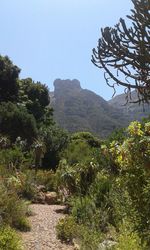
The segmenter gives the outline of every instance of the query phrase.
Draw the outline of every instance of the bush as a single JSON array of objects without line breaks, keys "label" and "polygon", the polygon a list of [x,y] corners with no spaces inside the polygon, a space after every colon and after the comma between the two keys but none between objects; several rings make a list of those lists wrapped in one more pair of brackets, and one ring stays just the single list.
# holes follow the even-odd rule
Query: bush
[{"label": "bush", "polygon": [[14,102],[18,101],[18,92],[19,88],[18,83],[18,79],[20,71],[20,69],[15,65],[12,62],[7,56],[4,57],[0,55],[0,92],[0,102],[4,102],[10,101]]},{"label": "bush", "polygon": [[[17,224],[16,222],[15,227],[21,231],[26,232],[26,231],[30,231],[31,230],[31,226],[29,222],[26,217],[20,217],[19,219],[18,217]],[[27,211],[26,215],[28,215],[28,211]]]},{"label": "bush", "polygon": [[58,166],[62,150],[65,148],[68,142],[68,136],[67,132],[59,128],[59,127],[55,125],[44,128],[40,131],[43,140],[46,147],[46,151],[42,160],[42,167],[45,169],[49,169],[56,170],[57,166]]},{"label": "bush", "polygon": [[89,132],[78,132],[74,133],[71,137],[71,140],[74,141],[83,141],[87,143],[90,147],[100,148],[101,143],[100,139],[99,139]]},{"label": "bush", "polygon": [[94,230],[90,229],[84,225],[82,224],[80,225],[76,224],[76,223],[73,217],[66,217],[68,218],[62,219],[60,220],[56,227],[57,233],[58,238],[68,243],[72,243],[77,241],[77,242],[79,245],[81,250],[97,250],[100,240],[100,234]]},{"label": "bush", "polygon": [[13,148],[2,150],[0,152],[0,164],[4,165],[7,169],[11,169],[14,170],[16,168],[20,168],[25,165],[26,160],[24,155],[20,148],[16,146],[11,147]]},{"label": "bush", "polygon": [[37,190],[35,177],[36,173],[34,170],[26,169],[27,170],[23,170],[25,171],[23,172],[18,173],[18,179],[20,180],[21,184],[19,192],[19,195],[26,199],[30,200],[34,200],[34,198],[35,198],[37,194]]},{"label": "bush", "polygon": [[99,246],[99,244],[101,240],[101,236],[99,232],[94,229],[90,229],[87,227],[83,225],[80,225],[78,231],[77,241],[79,242],[80,248],[82,250],[97,250]]},{"label": "bush", "polygon": [[68,165],[66,160],[64,158],[61,162],[60,160],[59,166],[56,173],[57,184],[59,188],[64,188],[68,190],[70,194],[77,195],[85,195],[89,193],[90,186],[93,182],[94,181],[97,170],[97,165],[91,161],[92,162],[81,163],[73,164],[75,165],[71,166]]},{"label": "bush", "polygon": [[67,217],[65,218],[64,218],[60,220],[59,221],[59,222],[56,227],[57,233],[58,238],[62,241],[68,242],[72,243],[73,242],[73,238],[75,237],[76,228],[77,226],[74,219],[72,218],[74,217]]},{"label": "bush", "polygon": [[71,202],[70,202],[72,209],[71,213],[72,215],[79,224],[84,224],[90,226],[95,223],[94,220],[94,216],[96,213],[96,207],[94,202],[90,197],[86,196],[82,197],[79,197],[73,198]]},{"label": "bush", "polygon": [[8,226],[4,227],[0,227],[0,250],[22,250],[21,243],[19,238],[14,229],[13,229]]},{"label": "bush", "polygon": [[137,233],[138,232],[133,231],[130,224],[129,223],[124,221],[120,227],[120,231],[118,237],[118,242],[114,248],[114,250],[142,250],[146,249],[145,246],[142,246],[141,241]]},{"label": "bush", "polygon": [[10,140],[14,142],[18,136],[22,138],[23,139],[28,139],[26,140],[30,143],[34,141],[33,140],[37,135],[37,131],[36,122],[33,116],[27,112],[26,108],[20,105],[16,105],[12,103],[8,102],[9,103],[4,103],[1,105],[0,106],[0,118],[1,116],[0,125],[0,133],[9,136]]},{"label": "bush", "polygon": [[73,165],[79,163],[83,163],[90,162],[92,157],[92,150],[88,144],[84,141],[77,140],[70,142],[67,148],[64,152],[63,157],[64,158],[66,159],[69,165]]},{"label": "bush", "polygon": [[27,207],[28,205],[22,200],[21,200],[17,194],[14,189],[9,190],[9,188],[5,185],[7,185],[7,181],[5,179],[6,183],[4,185],[4,181],[1,181],[0,184],[0,209],[1,207],[0,214],[0,218],[2,219],[2,223],[5,224],[7,224],[11,226],[21,230],[25,230],[25,231],[29,229],[29,225],[25,218],[26,218]]},{"label": "bush", "polygon": [[35,177],[36,179],[36,184],[39,185],[44,185],[47,192],[48,191],[55,191],[56,189],[56,179],[55,174],[54,172],[50,170],[51,171],[45,170],[38,170]]}]

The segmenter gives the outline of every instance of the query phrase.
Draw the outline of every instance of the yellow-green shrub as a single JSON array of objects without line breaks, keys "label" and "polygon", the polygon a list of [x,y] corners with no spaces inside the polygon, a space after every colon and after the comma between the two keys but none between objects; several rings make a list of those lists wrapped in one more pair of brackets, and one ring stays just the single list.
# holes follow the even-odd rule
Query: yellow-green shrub
[{"label": "yellow-green shrub", "polygon": [[0,227],[0,250],[22,250],[21,243],[19,238],[17,234],[14,229],[13,229],[8,226],[4,226],[6,227]]},{"label": "yellow-green shrub", "polygon": [[117,241],[119,242],[115,245],[114,250],[144,250],[145,248],[142,244],[138,234],[134,231],[133,230],[130,224],[126,220],[126,222],[124,221],[120,227],[120,229]]}]

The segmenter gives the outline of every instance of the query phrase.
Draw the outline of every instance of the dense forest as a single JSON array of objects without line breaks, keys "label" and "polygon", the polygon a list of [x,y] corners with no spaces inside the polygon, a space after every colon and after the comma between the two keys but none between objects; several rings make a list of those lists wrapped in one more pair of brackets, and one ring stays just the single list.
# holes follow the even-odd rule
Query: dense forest
[{"label": "dense forest", "polygon": [[[58,222],[56,229],[58,238],[69,245],[75,245],[76,249],[87,250],[146,250],[150,249],[150,160],[150,119],[146,118],[141,121],[132,121],[128,127],[116,130],[106,139],[98,138],[90,132],[83,132],[69,133],[58,126],[53,118],[53,110],[49,107],[50,99],[48,87],[40,82],[34,82],[31,78],[23,79],[19,78],[20,69],[6,56],[0,56],[0,250],[22,250],[22,244],[19,231],[30,231],[31,227],[28,218],[32,213],[29,208],[29,204],[41,202],[39,187],[43,187],[45,191],[52,191],[58,194],[56,203],[65,205],[66,216]],[[111,56],[110,62],[104,61],[104,47],[112,44],[112,38],[122,50],[118,54],[122,58],[125,48],[130,47],[129,37],[135,44],[140,40],[140,54],[143,47],[141,39],[146,43],[143,54],[138,57],[135,51],[136,60],[132,64],[137,73],[134,78],[136,85],[138,102],[142,103],[149,102],[149,46],[147,40],[149,41],[149,24],[147,20],[150,16],[149,10],[150,5],[149,0],[133,1],[135,9],[131,18],[134,22],[143,22],[142,30],[137,34],[138,26],[134,26],[135,32],[131,29],[127,30],[123,20],[121,21],[126,35],[122,35],[122,31],[116,26],[121,33],[120,37],[114,29],[107,29],[102,32],[103,39],[99,41],[98,55],[94,49],[94,54],[98,61],[93,63],[101,63],[107,72],[107,63],[112,63],[126,74],[130,74],[125,65],[128,60],[123,62],[122,68]],[[106,58],[112,53],[110,46],[105,53]],[[127,101],[132,87],[128,85]],[[128,50],[127,56],[132,58],[133,54]],[[144,25],[148,27],[142,35]],[[143,20],[143,8],[146,18]],[[119,41],[123,37],[124,45]],[[114,56],[116,61],[116,50],[114,49]]]}]

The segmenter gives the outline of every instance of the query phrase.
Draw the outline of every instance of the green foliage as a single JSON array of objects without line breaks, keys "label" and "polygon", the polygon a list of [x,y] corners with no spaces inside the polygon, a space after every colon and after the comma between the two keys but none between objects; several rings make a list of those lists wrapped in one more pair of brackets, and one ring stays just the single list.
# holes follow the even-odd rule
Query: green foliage
[{"label": "green foliage", "polygon": [[67,132],[59,128],[58,126],[54,125],[52,126],[41,130],[40,133],[42,137],[46,147],[46,151],[42,160],[42,167],[44,168],[53,169],[55,170],[59,162],[60,158],[61,152],[66,146],[68,142],[68,136]]},{"label": "green foliage", "polygon": [[38,170],[36,173],[35,177],[36,179],[36,184],[39,185],[37,184],[42,185],[44,185],[46,190],[48,191],[52,191],[56,190],[56,177],[54,172],[50,170]]},{"label": "green foliage", "polygon": [[108,172],[100,171],[102,172],[98,172],[94,181],[91,186],[90,190],[90,194],[91,194],[94,200],[97,207],[101,207],[101,204],[105,204],[103,203],[107,202],[107,198],[111,189],[112,183],[112,178],[106,173]]},{"label": "green foliage", "polygon": [[97,165],[92,162],[87,162],[86,164],[80,163],[70,166],[67,164],[66,160],[61,160],[60,163],[56,173],[57,178],[58,186],[63,186],[72,194],[77,194],[84,195],[88,193],[90,186],[92,183],[95,177],[95,174],[97,170]]},{"label": "green foliage", "polygon": [[[14,226],[21,231],[26,232],[31,230],[31,226],[27,218],[25,217],[20,217],[16,225]],[[28,214],[29,213],[25,214],[28,215]]]},{"label": "green foliage", "polygon": [[[102,234],[103,240],[111,238],[119,243],[116,245],[117,249],[144,249],[145,245],[149,246],[150,242],[149,233],[149,225],[150,217],[149,213],[150,187],[150,177],[149,173],[150,167],[150,124],[147,120],[144,125],[136,121],[131,123],[125,132],[125,136],[123,137],[117,134],[116,138],[103,142],[100,149],[94,149],[77,137],[69,143],[67,148],[64,152],[63,156],[66,157],[60,163],[56,173],[59,188],[68,192],[67,197],[70,208],[70,212],[76,223],[88,228],[88,230],[93,230]],[[120,221],[123,220],[132,221],[132,231],[130,228],[126,230],[120,229],[125,225],[120,226]],[[119,234],[112,235],[111,227],[115,229]],[[125,238],[128,243],[126,247],[124,244]],[[80,246],[83,244],[81,239]],[[144,242],[144,246],[140,245]]]},{"label": "green foliage", "polygon": [[[0,212],[0,217],[2,224],[0,238],[0,249],[14,249],[12,244],[15,240],[14,236],[9,238],[12,232],[8,226],[16,228],[23,231],[30,230],[30,226],[26,217],[29,212],[27,203],[21,199],[35,200],[38,193],[38,185],[44,185],[45,190],[57,190],[64,196],[69,208],[70,216],[65,219],[61,220],[57,227],[57,232],[60,239],[69,242],[77,241],[82,249],[98,249],[99,243],[110,238],[118,243],[112,248],[118,250],[134,249],[136,250],[145,249],[145,244],[149,250],[150,241],[149,230],[150,212],[149,214],[150,200],[150,123],[147,119],[141,123],[137,121],[132,122],[127,129],[115,133],[106,141],[101,141],[88,132],[80,132],[73,134],[69,139],[69,135],[55,124],[52,119],[52,110],[47,106],[49,103],[49,95],[47,87],[38,82],[34,83],[32,79],[18,80],[18,79],[19,69],[14,67],[9,59],[0,57],[0,90],[3,90],[0,94]],[[4,101],[4,82],[7,82],[9,78],[10,91],[6,90],[6,97]],[[53,170],[40,170],[36,168],[39,167],[47,168]],[[18,99],[15,105],[14,93],[16,93]],[[9,245],[5,248],[7,237]],[[36,169],[32,169],[34,161]],[[9,74],[10,68],[13,75]],[[14,91],[10,88],[14,85]],[[124,221],[121,225],[119,221]],[[17,240],[15,248],[17,250]],[[20,85],[16,85],[18,81]]]},{"label": "green foliage", "polygon": [[0,149],[1,147],[0,154],[0,165],[1,165],[6,168],[6,171],[12,171],[16,169],[22,169],[31,166],[33,163],[33,151],[32,149],[28,147],[27,142],[20,139],[22,138],[18,137],[17,138],[14,144],[10,143],[10,142],[6,137],[0,136]]},{"label": "green foliage", "polygon": [[87,143],[90,147],[94,147],[99,148],[101,144],[101,143],[100,139],[99,139],[89,132],[78,132],[74,133],[71,137],[71,140],[74,141],[82,141]]},{"label": "green foliage", "polygon": [[88,196],[83,196],[85,197],[76,197],[72,198],[70,203],[72,208],[71,214],[79,224],[83,224],[82,223],[90,227],[93,227],[94,221],[94,217],[96,214],[96,206],[93,199],[92,198]]},{"label": "green foliage", "polygon": [[19,238],[17,234],[14,229],[11,228],[7,226],[3,227],[0,227],[0,250],[22,250],[21,243]]},{"label": "green foliage", "polygon": [[144,245],[143,247],[142,244],[138,234],[136,233],[138,232],[133,231],[131,224],[128,222],[123,221],[123,222],[119,229],[119,234],[117,240],[118,242],[113,249],[116,250],[142,250],[146,249]]},{"label": "green foliage", "polygon": [[48,106],[50,101],[48,88],[44,85],[39,82],[35,83],[36,82],[33,82],[31,78],[27,78],[19,81],[19,87],[20,87],[19,91],[20,103],[25,105],[29,113],[31,113],[35,118],[38,122],[40,122],[44,119],[45,111],[45,107]]},{"label": "green foliage", "polygon": [[[36,139],[43,142],[46,147],[44,154],[42,166],[46,168],[50,168],[55,169],[59,161],[61,151],[64,147],[67,142],[68,138],[68,134],[56,126],[52,118],[53,111],[49,106],[50,101],[49,92],[47,86],[42,84],[39,82],[35,82],[30,78],[20,80],[18,79],[19,69],[15,66],[11,62],[8,57],[0,57],[0,88],[1,92],[0,96],[0,133],[3,137],[7,136],[13,144],[19,136],[22,140],[26,140],[28,144],[32,144]],[[40,159],[39,164],[37,164],[37,156],[35,160],[35,165],[39,167],[41,166],[41,162],[42,156]],[[13,104],[14,99],[14,92],[16,96],[16,102]],[[10,86],[7,86],[7,80],[8,82]],[[6,97],[4,100],[1,96]],[[8,90],[8,98],[7,95],[7,91]]]},{"label": "green foliage", "polygon": [[[48,87],[39,82],[35,83],[29,78],[22,80],[18,79],[20,71],[18,67],[13,65],[9,58],[0,56],[0,218],[2,226],[0,229],[0,250],[17,250],[21,249],[19,243],[18,239],[15,235],[15,231],[10,228],[15,228],[22,231],[26,231],[30,230],[30,226],[26,217],[29,214],[28,203],[22,199],[35,200],[39,192],[38,185],[44,185],[46,190],[55,190],[55,174],[50,171],[38,171],[37,167],[41,167],[42,166],[55,169],[60,159],[61,152],[65,147],[68,141],[68,134],[56,126],[52,118],[52,109],[48,106],[50,102]],[[35,170],[31,169],[34,162]]]},{"label": "green foliage", "polygon": [[37,195],[36,181],[35,178],[36,178],[35,175],[35,171],[32,171],[28,169],[25,170],[17,174],[17,178],[20,183],[19,194],[21,196],[26,199],[30,200],[34,200],[34,199]]},{"label": "green foliage", "polygon": [[59,221],[59,222],[56,227],[57,233],[58,238],[62,241],[69,242],[71,243],[72,242],[75,235],[76,230],[77,226],[73,218],[74,217],[66,217],[68,218],[64,218],[60,220]]},{"label": "green foliage", "polygon": [[0,164],[3,164],[8,169],[12,169],[10,168],[15,169],[21,169],[23,167],[29,166],[30,162],[31,164],[30,158],[28,158],[27,154],[23,153],[20,149],[20,148],[16,146],[12,146],[14,147],[8,149],[4,149],[0,151]]},{"label": "green foliage", "polygon": [[1,116],[0,125],[0,133],[6,135],[14,142],[19,135],[22,139],[26,139],[30,144],[37,135],[37,129],[35,120],[33,116],[29,114],[25,108],[21,106],[16,105],[12,103],[8,102],[9,103],[4,103],[0,105],[0,118]]},{"label": "green foliage", "polygon": [[1,56],[0,57],[0,103],[3,102],[7,102],[9,101],[16,102],[18,98],[18,92],[19,88],[18,83],[18,78],[20,71],[20,69],[12,63],[10,59],[6,56],[5,57]]},{"label": "green foliage", "polygon": [[89,229],[89,228],[83,225],[80,225],[78,231],[77,239],[80,245],[80,249],[83,250],[96,250],[98,249],[101,238],[101,236],[99,232],[93,229]]},{"label": "green foliage", "polygon": [[9,185],[9,182],[10,178],[8,178],[0,181],[0,208],[1,208],[0,212],[0,216],[3,224],[9,224],[9,225],[21,230],[27,230],[29,229],[29,225],[26,221],[25,223],[25,219],[27,208],[27,206],[25,202],[20,199],[15,190],[16,186]]},{"label": "green foliage", "polygon": [[60,220],[56,228],[58,238],[68,243],[76,242],[80,245],[80,249],[83,250],[97,250],[100,240],[100,234],[94,230],[91,230],[83,224],[79,225],[76,223],[73,217],[69,216],[69,217]]},{"label": "green foliage", "polygon": [[68,164],[71,165],[76,164],[80,162],[85,163],[90,161],[92,156],[92,151],[90,147],[85,141],[75,140],[76,141],[71,141],[68,146],[66,150],[64,151],[63,156],[66,160],[67,159]]},{"label": "green foliage", "polygon": [[107,142],[111,142],[115,140],[116,141],[123,142],[123,140],[124,140],[126,136],[126,132],[125,128],[120,128],[122,129],[117,129],[113,131],[110,135],[107,140]]}]

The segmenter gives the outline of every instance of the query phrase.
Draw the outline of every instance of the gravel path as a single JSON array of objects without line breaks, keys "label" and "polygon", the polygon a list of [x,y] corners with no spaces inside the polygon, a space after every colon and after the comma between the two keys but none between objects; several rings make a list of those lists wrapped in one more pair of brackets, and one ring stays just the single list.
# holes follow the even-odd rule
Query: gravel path
[{"label": "gravel path", "polygon": [[57,213],[56,211],[60,209],[63,209],[63,206],[57,205],[48,205],[34,204],[30,206],[30,207],[34,214],[33,216],[29,217],[29,218],[31,225],[31,231],[29,232],[22,233],[23,244],[25,250],[73,250],[74,248],[75,247],[63,244],[57,239],[55,227],[57,223],[60,218],[64,217],[65,216],[61,213]]}]

